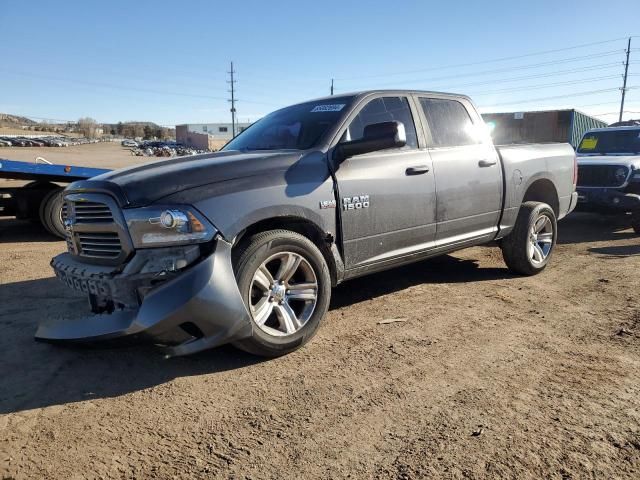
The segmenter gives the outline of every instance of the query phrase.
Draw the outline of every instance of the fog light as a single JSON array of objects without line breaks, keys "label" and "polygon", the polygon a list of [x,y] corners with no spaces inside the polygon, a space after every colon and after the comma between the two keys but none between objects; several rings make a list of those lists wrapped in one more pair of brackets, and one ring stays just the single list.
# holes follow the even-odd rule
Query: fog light
[{"label": "fog light", "polygon": [[613,198],[612,203],[617,205],[618,204],[620,203],[620,199],[618,198]]}]

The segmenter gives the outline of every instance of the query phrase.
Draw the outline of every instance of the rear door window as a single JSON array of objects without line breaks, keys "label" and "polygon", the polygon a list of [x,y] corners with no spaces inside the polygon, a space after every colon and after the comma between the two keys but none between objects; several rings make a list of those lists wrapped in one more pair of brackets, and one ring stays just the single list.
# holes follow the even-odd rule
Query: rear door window
[{"label": "rear door window", "polygon": [[481,140],[468,112],[464,105],[456,100],[429,98],[420,98],[420,103],[428,123],[432,136],[432,142],[434,147],[449,147],[471,145],[481,143]]},{"label": "rear door window", "polygon": [[353,120],[342,137],[342,141],[349,141],[361,139],[363,136],[364,129],[367,125],[384,122],[397,121],[404,123],[407,141],[405,148],[414,149],[418,148],[417,135],[410,107],[406,97],[382,97],[371,100],[368,104],[367,103]]}]

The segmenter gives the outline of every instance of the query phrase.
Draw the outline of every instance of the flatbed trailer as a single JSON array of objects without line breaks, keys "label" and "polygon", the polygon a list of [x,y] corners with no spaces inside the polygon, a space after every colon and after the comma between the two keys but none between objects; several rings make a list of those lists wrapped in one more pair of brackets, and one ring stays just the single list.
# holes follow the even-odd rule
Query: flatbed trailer
[{"label": "flatbed trailer", "polygon": [[92,168],[79,166],[61,165],[51,164],[39,156],[34,163],[11,160],[0,158],[0,179],[28,181],[25,185],[12,187],[4,187],[0,184],[0,216],[13,216],[20,219],[29,219],[41,222],[44,228],[52,234],[59,237],[64,238],[63,205],[62,193],[65,185],[74,181],[86,179],[108,172],[109,169]]}]

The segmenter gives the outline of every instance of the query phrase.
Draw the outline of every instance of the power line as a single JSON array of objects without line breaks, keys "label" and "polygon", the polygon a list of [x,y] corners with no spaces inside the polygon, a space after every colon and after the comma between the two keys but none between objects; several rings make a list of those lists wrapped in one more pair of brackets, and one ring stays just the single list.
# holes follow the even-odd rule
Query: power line
[{"label": "power line", "polygon": [[[601,116],[615,115],[619,114],[619,111],[616,111],[612,112],[601,113],[593,114],[590,115],[598,117]],[[638,113],[640,112],[629,111],[631,110],[626,110],[622,113]]]},{"label": "power line", "polygon": [[[539,74],[495,79],[456,85],[448,85],[447,88],[456,88],[483,85],[492,85],[498,83],[506,83],[515,82],[523,80],[528,80],[536,78],[555,77],[561,75],[586,72],[596,70],[602,70],[614,67],[619,67],[621,63],[615,62],[613,63],[600,64],[592,66],[573,69],[561,70]],[[634,62],[629,63],[634,65]],[[640,64],[640,62],[636,62],[635,63]]]},{"label": "power line", "polygon": [[[513,60],[535,56],[543,55],[582,48],[583,48],[626,40],[626,36],[613,39],[605,40],[556,49],[540,51],[517,55],[472,62],[446,65],[442,66],[431,67],[424,69],[413,70],[409,71],[395,72],[391,74],[381,74],[353,77],[345,77],[335,79],[342,81],[347,80],[369,78],[375,78],[386,77],[392,75],[400,75],[453,68],[457,68]],[[638,36],[633,36],[630,38],[635,38]]]},{"label": "power line", "polygon": [[[560,82],[522,86],[488,91],[478,92],[473,93],[473,96],[480,96],[493,94],[497,93],[514,92],[545,88],[557,86],[572,85],[582,83],[587,83],[611,79],[619,78],[619,75],[610,75],[608,76],[592,77],[590,78]],[[637,76],[637,74],[630,74],[630,76]]]},{"label": "power line", "polygon": [[[604,89],[582,92],[561,95],[546,97],[530,99],[525,99],[518,101],[506,102],[485,106],[481,108],[490,108],[498,106],[512,105],[516,105],[541,101],[561,99],[569,97],[573,97],[615,91],[619,88],[610,88],[608,89]],[[631,89],[639,88],[636,86],[628,87],[629,91]]]},{"label": "power line", "polygon": [[471,77],[509,72],[516,70],[524,70],[566,63],[576,62],[584,60],[622,54],[625,50],[614,50],[595,54],[591,54],[582,56],[566,58],[532,64],[508,67],[477,72],[470,72],[436,77],[408,80],[380,83],[376,84],[381,86],[423,82],[431,82],[450,79],[452,78]]},{"label": "power line", "polygon": [[[18,72],[2,68],[0,68],[0,71],[10,74],[21,76],[31,77],[70,83],[74,83],[88,86],[113,89],[124,91],[133,91],[163,95],[167,95],[216,100],[226,101],[228,98],[208,95],[196,94],[192,94],[180,92],[142,88],[98,82],[89,82],[80,80],[36,74],[28,72]],[[242,100],[247,103],[258,104],[270,106],[274,106],[275,104],[252,100]]]},{"label": "power line", "polygon": [[553,96],[530,99],[530,98],[517,101],[509,102],[505,102],[494,104],[490,106],[486,106],[482,108],[509,105],[518,105],[526,103],[530,103],[540,101],[552,100],[562,98],[578,96],[608,92],[617,90],[617,88],[611,88],[607,89],[603,89],[577,93],[562,95]]}]

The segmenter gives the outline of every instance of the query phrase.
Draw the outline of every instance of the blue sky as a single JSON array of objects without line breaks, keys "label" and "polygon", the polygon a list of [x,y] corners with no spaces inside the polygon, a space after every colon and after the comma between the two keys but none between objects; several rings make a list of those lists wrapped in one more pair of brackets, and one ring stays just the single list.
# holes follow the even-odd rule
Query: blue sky
[{"label": "blue sky", "polygon": [[[63,2],[0,0],[0,112],[63,120],[91,116],[102,122],[148,120],[169,126],[177,123],[229,121],[227,72],[232,59],[237,71],[237,109],[240,121],[253,120],[278,107],[329,93],[330,78],[335,78],[336,93],[368,88],[417,88],[469,93],[484,111],[510,111],[575,107],[612,122],[619,107],[622,65],[627,36],[640,34],[640,0],[580,1],[390,1],[214,1],[119,1],[99,2],[67,0]],[[629,86],[640,86],[640,36],[632,40]],[[640,88],[628,90],[625,117],[640,118]],[[567,49],[543,54],[538,52]]]}]

